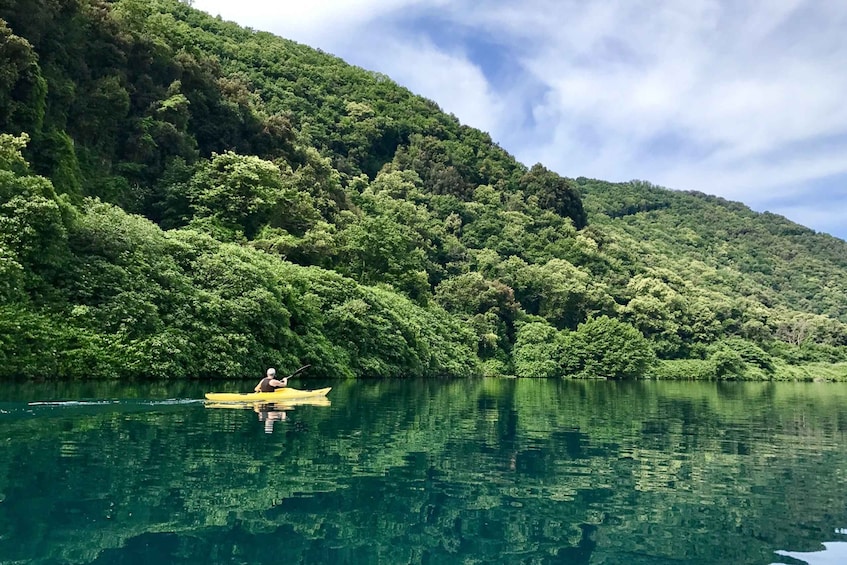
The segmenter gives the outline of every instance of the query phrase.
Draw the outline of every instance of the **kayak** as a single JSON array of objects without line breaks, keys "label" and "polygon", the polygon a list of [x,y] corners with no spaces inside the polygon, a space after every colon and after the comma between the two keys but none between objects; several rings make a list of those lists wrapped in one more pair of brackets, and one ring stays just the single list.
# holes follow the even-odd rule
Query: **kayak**
[{"label": "kayak", "polygon": [[326,396],[332,387],[310,390],[302,390],[286,387],[272,392],[230,393],[217,393],[213,392],[204,394],[207,400],[218,402],[284,402],[288,400],[305,398]]},{"label": "kayak", "polygon": [[258,411],[277,411],[292,410],[302,406],[331,406],[330,400],[325,396],[310,396],[312,397],[291,398],[287,398],[280,401],[233,401],[226,402],[222,401],[208,401],[204,404],[206,408],[236,409],[252,409]]}]

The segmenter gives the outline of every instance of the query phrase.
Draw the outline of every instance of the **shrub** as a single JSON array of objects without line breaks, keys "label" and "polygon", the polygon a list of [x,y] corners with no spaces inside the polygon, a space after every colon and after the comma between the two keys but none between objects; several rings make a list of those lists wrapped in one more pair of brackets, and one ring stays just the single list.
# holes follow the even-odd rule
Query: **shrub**
[{"label": "shrub", "polygon": [[659,360],[646,372],[646,376],[657,379],[680,380],[712,380],[716,378],[715,369],[715,365],[711,360],[693,359],[683,359],[679,360]]},{"label": "shrub", "polygon": [[524,325],[519,329],[513,351],[513,358],[515,369],[515,374],[520,377],[533,377],[540,378],[562,376],[562,368],[561,364],[563,340],[555,328],[543,322],[532,322]]}]

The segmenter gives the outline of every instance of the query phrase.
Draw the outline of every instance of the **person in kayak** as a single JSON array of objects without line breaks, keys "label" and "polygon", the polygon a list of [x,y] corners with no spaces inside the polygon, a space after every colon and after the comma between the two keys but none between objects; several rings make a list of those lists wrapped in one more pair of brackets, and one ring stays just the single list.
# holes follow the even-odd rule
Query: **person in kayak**
[{"label": "person in kayak", "polygon": [[255,392],[272,392],[276,390],[287,386],[288,376],[278,381],[276,378],[276,372],[274,368],[269,368],[266,373],[266,377],[259,382],[254,389]]}]

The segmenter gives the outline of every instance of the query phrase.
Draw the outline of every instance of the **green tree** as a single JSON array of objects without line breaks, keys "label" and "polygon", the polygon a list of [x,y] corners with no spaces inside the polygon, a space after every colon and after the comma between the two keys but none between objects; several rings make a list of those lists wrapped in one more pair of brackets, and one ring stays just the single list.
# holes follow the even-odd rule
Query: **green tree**
[{"label": "green tree", "polygon": [[5,21],[0,18],[0,59],[3,63],[0,69],[0,132],[20,133],[25,132],[34,133],[41,130],[44,118],[47,92],[47,81],[43,78],[38,61],[38,57],[28,40],[14,34]]},{"label": "green tree", "polygon": [[566,335],[562,358],[565,374],[585,378],[636,378],[643,375],[645,370],[654,360],[654,353],[648,341],[634,328],[628,324],[607,316],[602,316],[587,321],[579,326],[577,330]]},{"label": "green tree", "polygon": [[187,188],[192,209],[196,218],[209,218],[219,221],[225,227],[244,234],[250,240],[262,226],[270,220],[273,212],[282,198],[283,183],[279,167],[258,157],[240,155],[230,151],[218,155],[214,155],[210,161],[200,166],[189,182]]},{"label": "green tree", "polygon": [[518,184],[527,196],[535,198],[541,208],[551,210],[560,215],[571,219],[577,229],[584,227],[588,223],[577,185],[571,181],[551,172],[539,163],[535,165],[521,177]]},{"label": "green tree", "polygon": [[515,374],[519,377],[548,378],[553,377],[559,377],[563,375],[563,365],[566,364],[565,356],[569,354],[566,345],[567,341],[560,332],[548,324],[540,322],[530,322],[521,325],[517,333],[513,354]]},{"label": "green tree", "polygon": [[508,352],[515,335],[515,324],[519,311],[512,289],[498,281],[485,280],[478,272],[470,272],[441,282],[435,290],[435,299],[445,310],[470,322],[477,332],[480,355],[484,357],[494,356],[499,352]]},{"label": "green tree", "polygon": [[532,265],[514,256],[496,266],[494,270],[498,278],[515,289],[515,298],[529,314],[542,316],[559,329],[574,329],[591,315],[607,314],[614,312],[614,302],[603,285],[596,282],[589,273],[562,259],[554,259],[542,265]]},{"label": "green tree", "polygon": [[41,294],[49,292],[44,283],[55,281],[59,276],[68,257],[66,225],[72,220],[72,210],[66,202],[57,199],[52,183],[47,178],[27,174],[28,165],[21,154],[28,139],[28,135],[12,136],[4,134],[0,136],[0,247],[7,263],[5,268],[15,280],[22,273],[31,293]]}]

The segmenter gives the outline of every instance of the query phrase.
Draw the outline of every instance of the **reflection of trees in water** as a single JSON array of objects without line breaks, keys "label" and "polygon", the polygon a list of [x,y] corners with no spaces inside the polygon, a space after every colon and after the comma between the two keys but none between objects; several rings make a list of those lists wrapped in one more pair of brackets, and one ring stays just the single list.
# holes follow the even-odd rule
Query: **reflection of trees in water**
[{"label": "reflection of trees in water", "polygon": [[734,562],[766,562],[774,549],[812,550],[833,531],[842,493],[844,393],[790,385],[720,386],[686,383],[618,383],[498,380],[358,382],[334,387],[332,410],[313,407],[266,411],[288,413],[282,434],[255,433],[261,410],[207,410],[196,406],[126,412],[119,406],[67,417],[54,410],[8,423],[8,457],[0,459],[0,526],[9,534],[0,541],[0,555],[23,560],[31,557],[89,561],[106,547],[125,557],[144,540],[166,562],[184,555],[215,561],[237,549],[243,562],[260,562],[277,549],[296,561],[370,562],[460,562],[464,560],[569,563],[673,560],[705,563],[722,557]]}]

